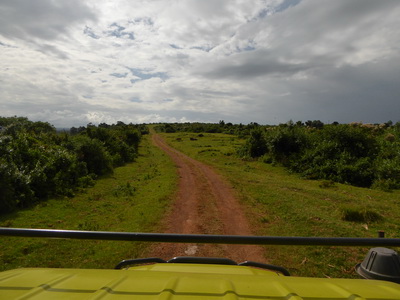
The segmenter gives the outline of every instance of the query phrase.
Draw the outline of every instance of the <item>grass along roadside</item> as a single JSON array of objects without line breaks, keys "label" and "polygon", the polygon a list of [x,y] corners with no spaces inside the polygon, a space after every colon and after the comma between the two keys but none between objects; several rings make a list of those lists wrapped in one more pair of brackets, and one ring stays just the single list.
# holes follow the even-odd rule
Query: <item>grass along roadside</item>
[{"label": "grass along roadside", "polygon": [[[143,136],[137,161],[122,167],[115,169],[114,174],[108,177],[99,179],[94,187],[88,189],[72,198],[54,199],[41,203],[34,207],[0,217],[0,226],[27,228],[39,228],[138,232],[154,232],[159,231],[160,221],[169,207],[171,196],[176,188],[176,169],[170,159],[159,149],[151,145],[150,136]],[[8,237],[0,237],[0,269],[4,270],[22,267],[111,268],[121,260],[129,258],[143,257],[149,244],[133,242],[69,240]]]},{"label": "grass along roadside", "polygon": [[[324,181],[305,180],[294,174],[290,174],[282,168],[266,164],[260,161],[245,161],[237,158],[234,154],[243,141],[231,135],[215,134],[173,133],[175,134],[162,134],[172,146],[194,158],[214,166],[236,189],[239,199],[246,205],[249,218],[256,230],[254,234],[260,235],[283,236],[359,237],[377,237],[378,230],[384,230],[387,237],[399,237],[400,229],[400,209],[399,205],[400,191],[390,193]],[[355,247],[267,246],[266,251],[269,263],[284,266],[297,276],[358,277],[354,271],[354,266],[364,258],[369,248]]]}]

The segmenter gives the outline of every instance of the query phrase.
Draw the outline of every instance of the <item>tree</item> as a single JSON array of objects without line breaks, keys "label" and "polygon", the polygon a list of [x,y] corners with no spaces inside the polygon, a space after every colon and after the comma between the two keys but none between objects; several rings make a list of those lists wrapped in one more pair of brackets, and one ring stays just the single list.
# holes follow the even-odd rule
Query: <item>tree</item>
[{"label": "tree", "polygon": [[244,154],[254,158],[259,157],[263,155],[267,152],[267,145],[262,130],[259,128],[255,129],[254,129],[250,132],[250,136],[248,140],[247,140],[243,150]]}]

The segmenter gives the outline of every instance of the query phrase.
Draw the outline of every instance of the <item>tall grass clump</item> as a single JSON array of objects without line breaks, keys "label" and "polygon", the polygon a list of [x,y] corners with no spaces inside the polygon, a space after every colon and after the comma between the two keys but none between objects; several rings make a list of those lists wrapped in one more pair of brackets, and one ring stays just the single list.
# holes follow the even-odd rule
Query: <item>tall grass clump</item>
[{"label": "tall grass clump", "polygon": [[368,223],[382,221],[383,217],[378,213],[372,210],[366,209],[359,209],[347,207],[343,209],[342,220],[347,221],[353,222]]}]

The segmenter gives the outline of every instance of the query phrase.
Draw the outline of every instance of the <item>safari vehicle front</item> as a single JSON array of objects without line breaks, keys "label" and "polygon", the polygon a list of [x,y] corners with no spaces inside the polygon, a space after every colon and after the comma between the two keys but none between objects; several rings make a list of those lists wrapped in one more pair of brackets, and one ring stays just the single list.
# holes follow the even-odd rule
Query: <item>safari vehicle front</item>
[{"label": "safari vehicle front", "polygon": [[[363,300],[400,300],[400,259],[396,252],[386,248],[379,247],[371,249],[364,261],[357,266],[357,271],[364,277],[376,280],[292,277],[286,269],[282,267],[248,261],[241,263],[222,258],[177,257],[167,261],[157,258],[136,259],[122,261],[113,269],[74,269],[52,268],[25,268],[10,270],[0,273],[0,299],[174,299],[245,299],[298,300],[305,299],[338,300],[342,299]],[[269,237],[164,234],[108,232],[100,232],[30,229],[0,228],[0,235],[17,236],[64,238],[173,242],[221,243],[234,244],[317,244],[390,245],[399,246],[399,239],[374,239]]]}]

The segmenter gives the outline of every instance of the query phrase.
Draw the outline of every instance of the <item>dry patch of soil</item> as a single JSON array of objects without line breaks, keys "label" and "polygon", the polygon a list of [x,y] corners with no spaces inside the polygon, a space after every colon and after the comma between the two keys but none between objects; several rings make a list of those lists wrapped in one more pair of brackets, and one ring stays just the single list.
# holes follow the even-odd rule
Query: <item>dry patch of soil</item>
[{"label": "dry patch of soil", "polygon": [[[252,230],[239,201],[235,198],[233,189],[226,181],[209,166],[191,158],[171,147],[157,134],[152,134],[153,143],[167,153],[172,159],[177,167],[179,175],[179,187],[172,211],[165,221],[165,232],[170,233],[193,234],[215,234],[238,235],[252,235]],[[150,251],[150,256],[168,259],[178,256],[224,257],[232,259],[238,262],[249,260],[261,262],[265,261],[264,251],[262,247],[251,245],[229,245],[161,243],[155,245]]]}]

